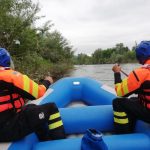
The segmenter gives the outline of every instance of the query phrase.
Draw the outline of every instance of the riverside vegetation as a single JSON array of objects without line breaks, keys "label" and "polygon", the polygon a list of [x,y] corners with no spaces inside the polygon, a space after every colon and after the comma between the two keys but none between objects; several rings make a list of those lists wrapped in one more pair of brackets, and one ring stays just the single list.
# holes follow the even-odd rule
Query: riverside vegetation
[{"label": "riverside vegetation", "polygon": [[57,30],[53,31],[52,30],[53,23],[50,21],[45,22],[42,27],[36,27],[35,24],[37,20],[41,19],[43,18],[37,15],[40,10],[38,3],[34,3],[30,0],[0,0],[0,46],[8,49],[13,59],[15,66],[16,70],[18,70],[23,73],[24,73],[37,80],[43,77],[40,75],[51,75],[56,77],[54,78],[60,78],[65,73],[72,67],[72,62],[73,52],[72,47],[67,40]]},{"label": "riverside vegetation", "polygon": [[133,46],[133,48],[131,50],[122,43],[117,43],[115,47],[106,49],[100,49],[100,48],[94,51],[91,56],[89,56],[85,54],[81,53],[74,57],[74,64],[81,64],[79,65],[86,64],[105,64],[122,63],[133,63],[137,62],[135,54],[135,46],[137,45]]},{"label": "riverside vegetation", "polygon": [[37,27],[35,25],[37,20],[42,19],[44,16],[38,16],[38,12],[41,10],[38,3],[34,3],[30,0],[0,0],[0,47],[3,47],[9,50],[14,62],[16,70],[17,70],[28,75],[37,81],[45,75],[51,75],[57,79],[62,77],[67,74],[69,70],[73,68],[73,64],[99,64],[103,63],[126,62],[135,62],[135,55],[134,50],[129,50],[129,48],[124,46],[123,43],[116,44],[116,47],[104,50],[100,49],[95,50],[93,54],[90,56],[81,53],[76,56],[74,55],[74,51],[72,46],[66,38],[62,36],[62,34],[58,30],[53,31],[52,29],[53,23],[50,21],[44,22],[43,26]]}]

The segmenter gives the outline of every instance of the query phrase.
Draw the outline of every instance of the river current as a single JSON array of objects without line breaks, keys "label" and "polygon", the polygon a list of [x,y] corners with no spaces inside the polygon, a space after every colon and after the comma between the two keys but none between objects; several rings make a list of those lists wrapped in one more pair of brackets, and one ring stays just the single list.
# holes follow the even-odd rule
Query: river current
[{"label": "river current", "polygon": [[[70,76],[75,77],[89,77],[98,81],[109,86],[114,87],[114,75],[112,69],[112,68],[114,64],[102,64],[98,65],[76,65],[74,69],[70,74]],[[134,69],[140,66],[140,64],[136,64],[136,63],[134,64],[122,64],[121,66],[123,71],[128,74]],[[124,76],[126,75],[122,74],[122,78],[126,77]]]}]

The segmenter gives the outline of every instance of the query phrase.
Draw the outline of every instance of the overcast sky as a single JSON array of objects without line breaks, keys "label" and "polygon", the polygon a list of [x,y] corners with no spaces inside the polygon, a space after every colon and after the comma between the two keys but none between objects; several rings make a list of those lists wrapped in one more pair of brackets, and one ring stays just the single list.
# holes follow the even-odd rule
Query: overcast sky
[{"label": "overcast sky", "polygon": [[138,44],[142,40],[150,40],[150,0],[32,0],[35,2],[39,1],[41,10],[39,15],[45,15],[45,18],[39,21],[38,25],[43,23],[47,20],[51,20],[55,25],[53,28],[57,29],[73,46],[77,53],[83,53],[90,54],[94,52],[98,48],[102,48],[102,49],[114,47],[118,43],[123,43],[130,48],[135,45],[135,40]]}]

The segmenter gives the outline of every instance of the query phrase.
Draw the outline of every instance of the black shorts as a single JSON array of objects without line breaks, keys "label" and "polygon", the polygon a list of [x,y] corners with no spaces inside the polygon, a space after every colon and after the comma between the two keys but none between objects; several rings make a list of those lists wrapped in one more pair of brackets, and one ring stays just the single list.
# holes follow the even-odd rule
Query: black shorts
[{"label": "black shorts", "polygon": [[37,105],[31,104],[24,106],[20,112],[15,114],[4,123],[1,125],[0,126],[0,142],[5,142],[14,141],[20,139],[29,134],[33,132],[34,132],[44,126],[48,121],[50,115],[54,112],[55,112],[55,109],[57,109],[56,105],[53,103],[47,103],[49,104]]}]

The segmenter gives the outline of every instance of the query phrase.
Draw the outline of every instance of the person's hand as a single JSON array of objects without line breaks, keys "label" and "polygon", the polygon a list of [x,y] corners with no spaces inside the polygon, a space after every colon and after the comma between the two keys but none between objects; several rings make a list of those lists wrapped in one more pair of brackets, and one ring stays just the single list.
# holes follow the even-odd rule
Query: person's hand
[{"label": "person's hand", "polygon": [[121,71],[121,66],[117,64],[116,64],[112,67],[112,71],[115,73],[116,73]]},{"label": "person's hand", "polygon": [[53,82],[53,78],[50,76],[46,76],[44,80],[48,80],[52,85]]}]

